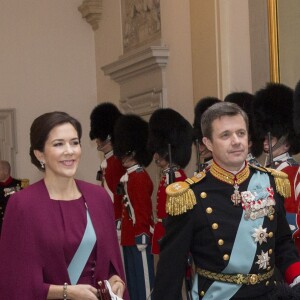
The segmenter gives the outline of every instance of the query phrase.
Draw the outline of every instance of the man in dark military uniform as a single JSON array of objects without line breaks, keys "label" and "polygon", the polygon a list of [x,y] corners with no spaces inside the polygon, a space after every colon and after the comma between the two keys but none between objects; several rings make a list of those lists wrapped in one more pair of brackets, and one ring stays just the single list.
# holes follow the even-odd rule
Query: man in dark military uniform
[{"label": "man in dark military uniform", "polygon": [[300,282],[300,262],[285,215],[283,200],[289,190],[289,182],[285,174],[276,170],[250,166],[246,161],[248,150],[248,119],[246,113],[235,103],[221,102],[209,107],[202,117],[201,126],[203,133],[203,142],[213,154],[213,164],[208,172],[201,172],[186,181],[175,183],[167,187],[167,211],[169,215],[166,224],[166,234],[162,242],[153,295],[154,300],[173,300],[180,299],[181,284],[184,274],[186,258],[190,251],[193,256],[197,273],[193,287],[193,299],[212,299],[216,300],[239,299],[268,299],[272,293],[275,285],[274,272],[275,266],[279,269],[288,285]]},{"label": "man in dark military uniform", "polygon": [[21,180],[14,179],[10,174],[11,174],[11,168],[9,162],[4,160],[0,160],[0,234],[5,211],[10,195],[21,189],[22,185]]}]

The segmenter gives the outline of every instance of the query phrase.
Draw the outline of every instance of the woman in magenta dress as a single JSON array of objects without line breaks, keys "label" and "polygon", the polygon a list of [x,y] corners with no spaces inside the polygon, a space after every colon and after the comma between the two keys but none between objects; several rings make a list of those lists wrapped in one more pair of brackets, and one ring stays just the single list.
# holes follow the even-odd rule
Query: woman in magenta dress
[{"label": "woman in magenta dress", "polygon": [[0,243],[0,291],[1,299],[23,300],[44,299],[99,299],[99,282],[104,281],[116,296],[128,298],[126,292],[123,297],[125,288],[123,271],[114,223],[114,213],[112,203],[108,194],[103,188],[74,178],[81,155],[80,141],[82,130],[79,122],[64,112],[50,112],[42,115],[34,120],[30,132],[30,154],[32,163],[44,172],[44,178],[12,196],[7,207]]}]

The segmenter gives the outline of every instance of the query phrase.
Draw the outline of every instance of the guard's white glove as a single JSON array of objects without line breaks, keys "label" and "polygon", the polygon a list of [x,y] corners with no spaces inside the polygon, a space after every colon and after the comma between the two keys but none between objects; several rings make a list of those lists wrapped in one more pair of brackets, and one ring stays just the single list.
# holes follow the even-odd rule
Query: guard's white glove
[{"label": "guard's white glove", "polygon": [[295,286],[295,285],[300,283],[300,275],[298,276],[295,278],[294,278],[293,282],[288,286],[292,287]]},{"label": "guard's white glove", "polygon": [[147,248],[147,244],[137,244],[137,246],[136,244],[137,248],[140,252],[146,249]]},{"label": "guard's white glove", "polygon": [[123,300],[123,299],[119,297],[115,294],[113,293],[110,283],[106,280],[105,279],[105,284],[107,288],[108,289],[112,300]]},{"label": "guard's white glove", "polygon": [[117,236],[119,243],[121,239],[121,230],[117,230]]}]

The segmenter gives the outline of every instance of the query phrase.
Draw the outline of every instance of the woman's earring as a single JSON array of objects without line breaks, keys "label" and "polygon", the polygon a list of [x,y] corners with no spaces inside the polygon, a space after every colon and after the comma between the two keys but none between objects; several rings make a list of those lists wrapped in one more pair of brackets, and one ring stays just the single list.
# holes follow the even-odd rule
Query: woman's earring
[{"label": "woman's earring", "polygon": [[44,169],[45,167],[45,163],[42,161],[40,161],[41,168]]}]

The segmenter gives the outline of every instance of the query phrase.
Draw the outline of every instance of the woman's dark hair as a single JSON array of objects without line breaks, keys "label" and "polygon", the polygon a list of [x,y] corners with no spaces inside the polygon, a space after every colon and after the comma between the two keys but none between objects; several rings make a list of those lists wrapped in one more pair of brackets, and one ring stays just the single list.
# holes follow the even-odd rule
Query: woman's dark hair
[{"label": "woman's dark hair", "polygon": [[29,153],[31,158],[31,161],[39,170],[44,171],[41,167],[39,160],[35,157],[34,150],[38,150],[43,153],[44,147],[49,135],[50,131],[55,127],[66,123],[70,123],[74,127],[77,132],[79,140],[80,141],[82,134],[82,128],[80,122],[76,119],[67,114],[68,113],[57,111],[46,113],[36,118],[33,122],[30,129],[30,149]]}]

